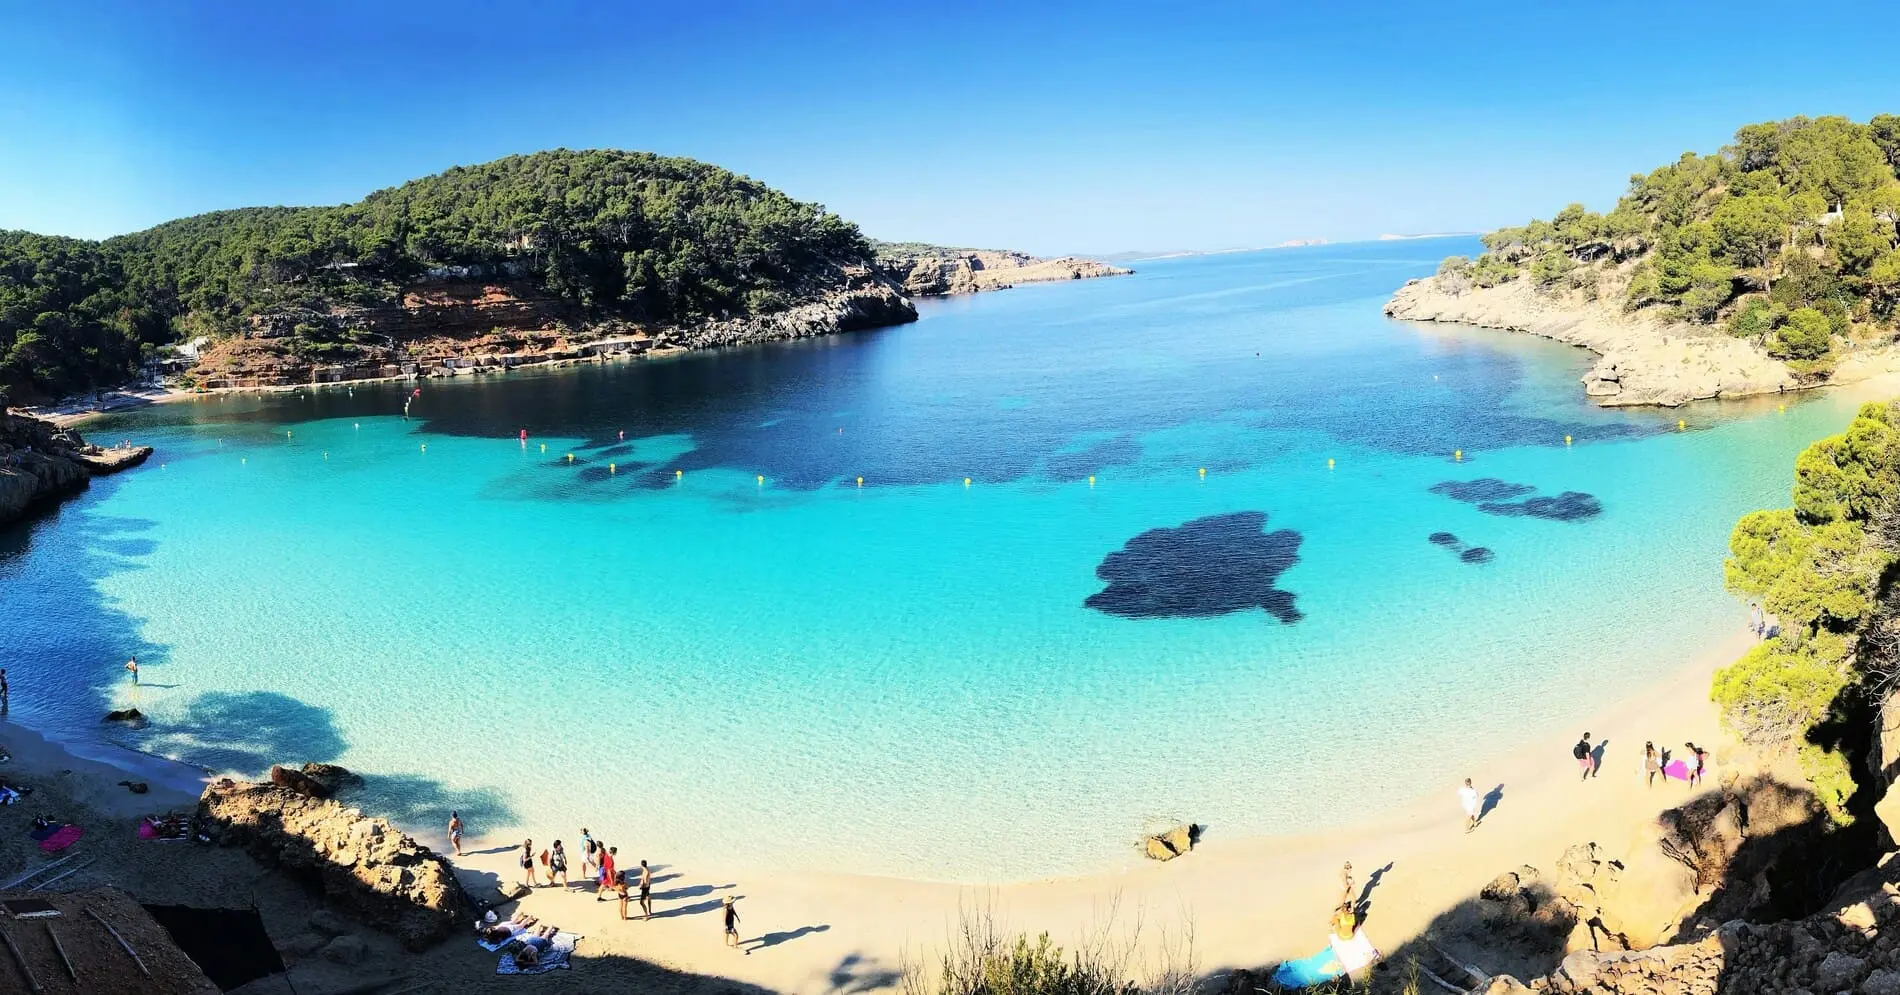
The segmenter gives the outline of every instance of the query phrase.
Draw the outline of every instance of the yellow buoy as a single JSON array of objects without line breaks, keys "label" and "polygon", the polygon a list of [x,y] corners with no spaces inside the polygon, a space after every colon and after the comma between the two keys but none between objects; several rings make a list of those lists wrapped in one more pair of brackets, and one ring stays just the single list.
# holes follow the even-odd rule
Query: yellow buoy
[{"label": "yellow buoy", "polygon": [[1454,450],[1454,458],[1457,462],[1462,460],[1462,450]]},{"label": "yellow buoy", "polygon": [[617,468],[616,464],[610,462],[610,474],[614,474],[617,472]]},{"label": "yellow buoy", "polygon": [[547,447],[545,443],[540,443],[540,451],[545,452]]},{"label": "yellow buoy", "polygon": [[856,479],[856,483],[859,488],[861,488],[863,484],[863,477],[859,475]]},{"label": "yellow buoy", "polygon": [[1679,419],[1678,424],[1678,430],[1680,431],[1685,430],[1686,426],[1686,421]]},{"label": "yellow buoy", "polygon": [[1565,437],[1565,444],[1568,446],[1572,444],[1572,436],[1567,434]]},{"label": "yellow buoy", "polygon": [[574,461],[574,454],[568,453],[566,456],[566,460],[571,463]]},{"label": "yellow buoy", "polygon": [[1778,407],[1778,413],[1785,413],[1786,408],[1785,404],[1779,404]]},{"label": "yellow buoy", "polygon": [[323,457],[326,461],[328,458],[328,454],[326,450],[323,454]]},{"label": "yellow buoy", "polygon": [[246,464],[247,462],[247,458],[243,457],[241,457],[241,464]]},{"label": "yellow buoy", "polygon": [[1205,467],[1200,467],[1198,470],[1198,475],[1203,478],[1205,477],[1207,471],[1206,471]]},{"label": "yellow buoy", "polygon": [[683,477],[683,471],[676,469],[675,475],[677,480]]},{"label": "yellow buoy", "polygon": [[427,453],[426,452],[426,443],[420,445],[420,451]]},{"label": "yellow buoy", "polygon": [[971,486],[972,478],[966,476],[963,481],[965,488]]},{"label": "yellow buoy", "polygon": [[286,435],[287,439],[292,437],[292,432],[287,430]]},{"label": "yellow buoy", "polygon": [[1095,476],[1092,475],[1088,477],[1088,482],[1091,487],[1095,486],[1096,480]]},{"label": "yellow buoy", "polygon": [[1331,458],[1328,458],[1327,465],[1329,469],[1333,469],[1335,466],[1335,459]]}]

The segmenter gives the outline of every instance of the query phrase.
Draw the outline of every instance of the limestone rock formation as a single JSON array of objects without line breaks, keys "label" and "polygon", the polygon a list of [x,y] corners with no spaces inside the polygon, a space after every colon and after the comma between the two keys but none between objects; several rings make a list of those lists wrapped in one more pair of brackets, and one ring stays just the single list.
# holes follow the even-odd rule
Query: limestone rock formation
[{"label": "limestone rock formation", "polygon": [[1829,377],[1801,375],[1748,340],[1735,338],[1719,328],[1663,320],[1650,312],[1626,313],[1602,300],[1587,300],[1575,293],[1560,297],[1542,296],[1523,278],[1485,289],[1460,280],[1431,277],[1408,281],[1385,306],[1387,316],[1409,320],[1457,323],[1531,333],[1588,349],[1602,357],[1583,378],[1586,395],[1605,406],[1640,405],[1678,406],[1693,400],[1777,393],[1865,378],[1900,367],[1900,354],[1890,347],[1857,351],[1841,362]]},{"label": "limestone rock formation", "polygon": [[[469,904],[447,861],[380,818],[366,817],[360,811],[271,783],[248,783],[222,779],[206,787],[197,813],[214,840],[222,845],[243,847],[257,859],[313,882],[333,901],[372,926],[390,933],[411,949],[422,949],[447,937]],[[299,784],[315,784],[312,774],[277,766]]]},{"label": "limestone rock formation", "polygon": [[1200,826],[1190,823],[1183,823],[1163,832],[1148,835],[1143,838],[1143,852],[1149,858],[1162,861],[1170,860],[1188,853],[1198,841]]},{"label": "limestone rock formation", "polygon": [[89,444],[74,430],[60,428],[44,420],[7,412],[0,412],[0,528],[42,503],[57,500],[87,487],[92,476],[107,474],[139,464],[152,453],[150,447],[109,449]]},{"label": "limestone rock formation", "polygon": [[912,296],[949,296],[1006,288],[1023,283],[1060,281],[1130,274],[1131,270],[1080,257],[1041,258],[1009,250],[987,250],[908,245],[883,247],[877,259],[878,270],[901,286],[905,294]]}]

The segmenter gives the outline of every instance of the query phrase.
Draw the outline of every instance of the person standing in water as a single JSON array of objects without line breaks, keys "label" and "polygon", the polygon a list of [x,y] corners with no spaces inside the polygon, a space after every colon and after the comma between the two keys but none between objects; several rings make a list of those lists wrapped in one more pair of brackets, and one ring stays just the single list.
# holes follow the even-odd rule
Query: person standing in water
[{"label": "person standing in water", "polygon": [[452,845],[455,855],[460,856],[462,852],[461,846],[463,834],[463,824],[458,811],[452,811],[448,826],[448,837]]},{"label": "person standing in water", "polygon": [[1573,757],[1578,761],[1582,774],[1581,779],[1588,779],[1596,774],[1596,763],[1594,754],[1590,741],[1590,734],[1586,731],[1580,740],[1573,748]]},{"label": "person standing in water", "polygon": [[1646,786],[1652,787],[1657,776],[1663,772],[1663,765],[1653,742],[1646,742],[1644,748],[1644,769],[1646,777]]},{"label": "person standing in water", "polygon": [[10,689],[7,681],[5,668],[0,668],[0,713],[4,713],[8,709],[9,705]]},{"label": "person standing in water", "polygon": [[1473,832],[1480,822],[1481,805],[1480,799],[1470,778],[1466,778],[1458,792],[1461,804],[1467,817],[1465,828],[1467,834]]},{"label": "person standing in water", "polygon": [[125,665],[124,669],[130,673],[133,684],[137,686],[139,682],[139,666],[135,656],[132,656]]},{"label": "person standing in water", "polygon": [[640,869],[638,881],[639,895],[639,901],[643,914],[643,921],[650,920],[652,913],[651,895],[652,875],[647,860],[642,859],[640,863]]},{"label": "person standing in water", "polygon": [[735,898],[729,895],[724,900],[723,908],[724,938],[725,944],[736,949],[739,945],[739,937],[737,928],[740,918],[736,911]]}]

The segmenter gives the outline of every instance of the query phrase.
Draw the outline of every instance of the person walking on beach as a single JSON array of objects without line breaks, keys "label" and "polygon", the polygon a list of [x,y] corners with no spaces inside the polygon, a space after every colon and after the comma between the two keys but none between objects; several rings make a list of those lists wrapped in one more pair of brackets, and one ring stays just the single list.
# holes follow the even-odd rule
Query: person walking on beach
[{"label": "person walking on beach", "polygon": [[1763,638],[1765,631],[1765,616],[1760,602],[1751,602],[1750,626],[1758,641]]},{"label": "person walking on beach", "polygon": [[1466,816],[1465,832],[1468,834],[1474,831],[1480,822],[1481,808],[1480,797],[1470,778],[1466,778],[1458,792],[1460,800]]},{"label": "person walking on beach", "polygon": [[597,866],[597,845],[592,837],[589,829],[584,827],[581,832],[581,843],[583,851],[583,861],[582,874],[584,879],[590,879],[594,877]]},{"label": "person walking on beach", "polygon": [[1644,771],[1646,775],[1646,787],[1653,787],[1654,780],[1663,772],[1663,764],[1653,742],[1646,742],[1644,748]]},{"label": "person walking on beach", "polygon": [[643,921],[650,920],[652,913],[651,895],[652,873],[647,861],[643,858],[640,863],[640,870],[638,879],[639,897],[639,903],[643,912]]},{"label": "person walking on beach", "polygon": [[739,945],[739,937],[737,928],[740,918],[736,912],[735,897],[730,895],[725,897],[723,905],[724,937],[725,944],[736,949]]},{"label": "person walking on beach", "polygon": [[536,877],[534,867],[534,856],[531,839],[524,839],[521,850],[520,863],[523,874],[523,883],[528,887],[532,888],[536,886]]},{"label": "person walking on beach", "polygon": [[553,844],[548,874],[549,885],[554,885],[557,874],[560,879],[560,886],[565,889],[571,887],[568,877],[567,855],[564,850],[562,841],[557,839]]},{"label": "person walking on beach", "polygon": [[619,878],[615,864],[615,857],[618,848],[607,847],[603,844],[600,848],[600,858],[599,883],[597,887],[597,902],[606,900],[606,892],[618,882]]},{"label": "person walking on beach", "polygon": [[1596,761],[1590,741],[1590,734],[1586,731],[1580,740],[1573,748],[1573,757],[1578,761],[1582,774],[1581,779],[1588,779],[1596,774]]},{"label": "person walking on beach", "polygon": [[139,682],[139,666],[135,656],[132,656],[125,665],[124,669],[130,673],[133,685],[137,686]]},{"label": "person walking on beach", "polygon": [[463,824],[458,811],[452,811],[448,826],[448,836],[456,856],[462,855],[461,847],[463,834]]},{"label": "person walking on beach", "polygon": [[1689,787],[1693,788],[1702,781],[1706,769],[1707,755],[1705,750],[1690,742],[1684,745],[1691,752],[1693,759],[1688,780]]}]

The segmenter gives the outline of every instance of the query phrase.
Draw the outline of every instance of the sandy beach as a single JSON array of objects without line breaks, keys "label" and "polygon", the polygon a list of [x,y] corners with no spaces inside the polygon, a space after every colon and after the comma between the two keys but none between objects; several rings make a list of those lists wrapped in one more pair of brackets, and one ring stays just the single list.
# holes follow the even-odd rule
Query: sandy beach
[{"label": "sandy beach", "polygon": [[[619,866],[636,869],[643,856],[655,865],[655,920],[621,923],[614,902],[598,902],[590,889],[540,888],[521,902],[521,909],[588,934],[581,958],[620,954],[793,993],[870,990],[892,983],[905,962],[928,956],[958,924],[961,910],[988,909],[1009,930],[1044,932],[1063,945],[1098,941],[1105,930],[1127,943],[1139,928],[1140,960],[1152,965],[1183,955],[1190,934],[1195,968],[1204,973],[1310,954],[1325,942],[1327,917],[1338,899],[1341,866],[1350,859],[1359,882],[1384,869],[1370,893],[1369,933],[1383,950],[1394,949],[1500,873],[1525,864],[1550,868],[1566,846],[1593,841],[1620,857],[1658,813],[1685,800],[1688,789],[1673,781],[1646,788],[1640,775],[1643,742],[1712,744],[1711,785],[1742,761],[1707,697],[1710,675],[1749,645],[1740,633],[1669,679],[1571,728],[1549,730],[1472,776],[1480,791],[1500,790],[1498,802],[1477,832],[1466,835],[1454,784],[1392,814],[1355,824],[1351,797],[1341,797],[1343,828],[1291,838],[1222,839],[1215,833],[1185,858],[1109,874],[980,887],[833,874],[758,872],[676,865],[597,825],[594,835],[620,848]],[[473,892],[493,894],[494,881],[517,881],[520,834],[532,836],[538,850],[560,836],[579,875],[578,827],[472,827],[456,866]],[[1605,749],[1600,777],[1581,784],[1569,748],[1586,728]],[[743,953],[722,946],[718,905],[728,895],[739,898]]]}]

